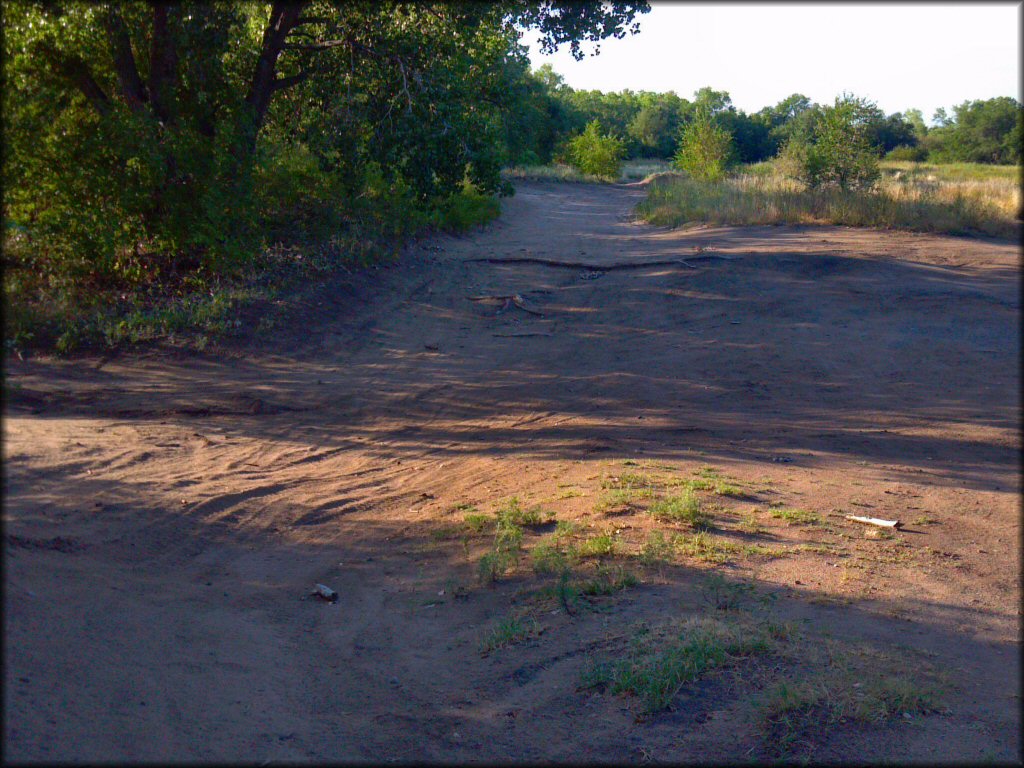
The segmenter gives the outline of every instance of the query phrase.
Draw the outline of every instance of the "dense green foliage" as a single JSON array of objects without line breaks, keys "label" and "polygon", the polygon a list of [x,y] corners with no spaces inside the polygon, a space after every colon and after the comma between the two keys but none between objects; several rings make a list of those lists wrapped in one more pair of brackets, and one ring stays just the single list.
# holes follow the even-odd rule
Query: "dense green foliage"
[{"label": "dense green foliage", "polygon": [[599,121],[595,120],[588,124],[583,133],[571,140],[569,144],[569,153],[574,167],[582,173],[613,179],[618,177],[625,152],[624,142],[617,137],[609,134],[602,134]]},{"label": "dense green foliage", "polygon": [[785,167],[789,173],[812,188],[834,184],[843,190],[871,188],[879,177],[877,150],[871,139],[871,118],[877,108],[864,100],[845,95],[836,99],[834,105],[813,108],[807,130],[791,136],[784,153]]},{"label": "dense green foliage", "polygon": [[716,181],[723,178],[732,155],[732,137],[729,131],[716,123],[707,111],[702,111],[681,131],[679,148],[674,159],[674,165],[694,178],[703,181]]},{"label": "dense green foliage", "polygon": [[924,142],[929,151],[929,159],[940,162],[972,162],[1002,164],[1019,164],[1021,160],[1021,149],[1023,138],[1021,105],[1009,96],[981,101],[968,101],[954,107],[951,119],[942,109],[936,116],[940,125],[927,133]]}]

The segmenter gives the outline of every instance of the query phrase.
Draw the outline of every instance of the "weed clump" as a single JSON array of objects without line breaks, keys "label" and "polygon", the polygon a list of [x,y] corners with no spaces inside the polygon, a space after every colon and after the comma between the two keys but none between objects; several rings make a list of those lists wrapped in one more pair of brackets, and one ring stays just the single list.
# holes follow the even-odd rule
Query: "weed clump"
[{"label": "weed clump", "polygon": [[485,655],[497,649],[522,642],[532,636],[539,633],[540,629],[536,621],[522,616],[512,615],[498,622],[486,632],[480,643],[480,653]]},{"label": "weed clump", "polygon": [[649,513],[658,520],[671,522],[684,523],[697,530],[703,530],[711,527],[711,517],[702,509],[700,501],[691,491],[687,490],[682,494],[661,499],[650,506]]},{"label": "weed clump", "polygon": [[769,636],[755,627],[743,627],[713,619],[695,617],[684,621],[676,627],[657,632],[641,629],[635,638],[626,658],[592,665],[584,672],[582,683],[584,688],[602,687],[614,694],[631,694],[639,698],[646,713],[652,713],[667,708],[683,684],[695,680],[713,670],[738,663],[742,658],[769,652],[772,646]]},{"label": "weed clump", "polygon": [[781,519],[791,525],[817,525],[821,523],[820,517],[816,514],[806,510],[795,508],[787,508],[781,507],[770,510],[772,518]]}]

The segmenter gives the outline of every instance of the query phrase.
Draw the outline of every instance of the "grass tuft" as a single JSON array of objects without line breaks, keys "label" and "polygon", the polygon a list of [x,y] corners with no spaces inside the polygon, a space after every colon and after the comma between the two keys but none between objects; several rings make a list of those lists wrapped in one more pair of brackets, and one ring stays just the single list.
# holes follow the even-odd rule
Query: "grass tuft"
[{"label": "grass tuft", "polygon": [[650,506],[649,513],[656,519],[669,522],[684,523],[697,530],[711,528],[711,517],[702,509],[700,501],[691,491],[688,490],[681,494],[660,499]]}]

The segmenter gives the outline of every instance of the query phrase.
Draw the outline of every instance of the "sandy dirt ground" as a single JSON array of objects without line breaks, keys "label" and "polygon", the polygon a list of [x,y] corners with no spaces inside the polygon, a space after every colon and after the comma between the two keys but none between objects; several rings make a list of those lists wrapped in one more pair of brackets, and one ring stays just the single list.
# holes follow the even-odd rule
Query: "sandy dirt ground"
[{"label": "sandy dirt ground", "polygon": [[[940,708],[872,724],[823,723],[806,747],[815,760],[1020,761],[1020,251],[997,241],[821,227],[658,229],[631,221],[643,187],[522,183],[495,225],[463,237],[436,237],[410,248],[399,261],[308,293],[289,326],[227,349],[184,353],[166,349],[104,357],[8,359],[4,421],[4,751],[7,761],[725,761],[758,760],[768,753],[754,716],[763,685],[724,670],[680,692],[666,712],[638,718],[636,697],[580,686],[587,664],[624,653],[638,624],[699,611],[699,587],[712,571],[776,596],[773,610],[814,637],[863,644],[903,657],[912,675],[924,658],[949,677]],[[552,578],[533,573],[528,556],[495,584],[480,583],[476,566],[493,539],[464,528],[467,513],[490,514],[511,496],[576,524],[579,537],[607,532],[641,583],[571,613],[530,597]],[[720,563],[683,555],[655,568],[635,557],[655,529],[689,535],[685,526],[659,523],[641,508],[599,512],[602,488],[629,468],[687,478],[707,468],[743,488],[741,497],[707,496],[716,541],[775,548],[733,547]],[[536,631],[523,643],[482,653],[486,630],[514,610],[531,611]],[[846,514],[902,520],[904,529],[884,539]],[[788,507],[809,511],[821,523],[797,526],[771,513]],[[336,604],[308,597],[318,581],[339,591]],[[526,550],[554,533],[531,528]],[[474,298],[515,295],[518,304]]]}]

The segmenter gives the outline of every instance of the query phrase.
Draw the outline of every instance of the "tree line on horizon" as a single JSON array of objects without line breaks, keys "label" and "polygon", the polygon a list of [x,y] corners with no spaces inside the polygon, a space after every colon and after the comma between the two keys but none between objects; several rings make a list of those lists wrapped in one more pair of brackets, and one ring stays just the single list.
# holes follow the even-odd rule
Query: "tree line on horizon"
[{"label": "tree line on horizon", "polygon": [[[821,107],[799,92],[751,114],[735,107],[728,92],[705,87],[695,92],[690,100],[671,92],[575,90],[548,64],[525,74],[519,85],[523,107],[506,127],[510,165],[540,165],[571,160],[571,139],[584,133],[586,126],[596,121],[603,132],[621,140],[625,159],[670,159],[678,152],[683,131],[701,116],[709,116],[714,125],[730,135],[734,163],[756,163],[776,157],[793,137],[806,133]],[[939,108],[928,126],[921,111],[913,108],[887,115],[875,105],[861,100],[864,135],[876,154],[890,159],[944,163],[963,162],[1018,165],[1021,160],[1021,103],[1012,97],[999,97],[985,100],[966,101],[948,110]]]}]

